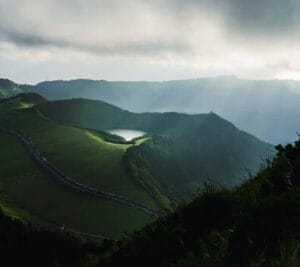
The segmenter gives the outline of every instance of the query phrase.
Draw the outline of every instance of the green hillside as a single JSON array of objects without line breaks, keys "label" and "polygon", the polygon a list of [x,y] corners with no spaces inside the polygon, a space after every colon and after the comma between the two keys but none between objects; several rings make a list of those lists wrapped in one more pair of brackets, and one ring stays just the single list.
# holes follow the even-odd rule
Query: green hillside
[{"label": "green hillside", "polygon": [[101,101],[82,99],[73,99],[69,100],[53,101],[38,105],[37,109],[51,118],[62,123],[101,130],[117,128],[136,129],[144,131],[151,134],[177,134],[185,130],[187,131],[194,130],[195,126],[200,126],[205,119],[210,117],[212,114],[206,114],[190,115],[172,112],[168,113],[133,113]]},{"label": "green hillside", "polygon": [[[5,214],[53,231],[42,231],[38,241],[34,238],[41,233],[32,232],[30,227],[18,226],[20,222],[2,224],[3,216],[0,212],[0,224],[21,228],[20,232],[28,231],[33,247],[46,243],[52,253],[43,257],[60,262],[66,257],[57,257],[54,247],[61,247],[61,255],[67,255],[67,249],[78,252],[77,264],[84,262],[93,266],[92,261],[102,267],[137,266],[282,266],[286,263],[297,265],[300,261],[299,238],[299,184],[300,141],[293,145],[277,147],[277,158],[267,161],[267,166],[249,180],[240,185],[243,175],[260,167],[262,156],[272,155],[273,147],[238,129],[233,125],[215,114],[188,115],[175,113],[131,113],[102,102],[79,99],[49,102],[35,94],[20,95],[0,102],[0,127],[20,130],[25,133],[53,165],[74,179],[89,186],[124,196],[153,208],[170,207],[173,200],[194,198],[197,189],[201,190],[196,199],[189,203],[180,205],[175,210],[153,222],[153,218],[139,210],[75,191],[57,181],[34,162],[22,144],[14,137],[0,132],[0,205]],[[80,242],[54,233],[62,227],[62,231],[85,239],[87,233],[107,238],[119,239],[119,241],[105,241],[101,247],[91,251]],[[148,136],[129,142],[103,131],[112,128],[136,129],[146,131]],[[56,236],[54,241],[49,243],[47,237]],[[0,243],[4,248],[8,246],[4,239]],[[68,256],[65,262],[73,262]],[[17,253],[25,250],[21,246]],[[32,255],[30,247],[27,252]]]},{"label": "green hillside", "polygon": [[242,79],[232,76],[220,76],[195,79],[167,81],[162,82],[87,80],[81,79],[66,81],[59,80],[42,82],[33,86],[21,86],[25,90],[34,91],[51,100],[78,98],[94,99],[103,101],[134,112],[153,112],[174,111],[184,113],[204,113],[212,110],[232,122],[238,127],[268,142],[274,144],[291,142],[297,138],[296,131],[299,131],[300,119],[298,115],[300,111],[300,85],[299,81],[285,80],[252,80]]},{"label": "green hillside", "polygon": [[[240,183],[248,170],[254,172],[260,168],[263,158],[272,154],[272,147],[252,136],[241,131],[215,114],[190,115],[175,113],[132,113],[102,102],[82,99],[50,102],[33,93],[16,96],[0,103],[0,126],[12,129],[17,129],[25,133],[54,166],[73,179],[87,186],[125,197],[154,209],[168,208],[181,199],[188,199],[208,181],[228,186]],[[124,232],[139,228],[152,220],[148,215],[139,210],[106,200],[94,198],[71,190],[56,181],[33,161],[18,140],[1,132],[1,158],[3,163],[0,168],[1,180],[1,201],[5,212],[17,217],[26,217],[41,223],[64,225],[69,228],[82,232],[95,233],[114,238],[120,237]],[[125,142],[121,138],[102,132],[113,128],[139,129],[148,133],[148,137],[131,142]]]},{"label": "green hillside", "polygon": [[98,265],[102,267],[134,266],[162,266],[186,266],[221,267],[228,266],[251,267],[295,267],[300,265],[300,215],[300,140],[293,145],[278,146],[277,158],[269,162],[268,166],[257,175],[233,190],[219,189],[209,186],[191,203],[178,209],[176,212],[158,220],[141,231],[134,233],[125,240],[110,245],[102,255]]},{"label": "green hillside", "polygon": [[[49,222],[61,225],[83,232],[96,233],[113,238],[119,237],[125,232],[141,227],[146,223],[151,221],[150,217],[138,210],[110,201],[88,196],[81,193],[70,190],[56,181],[36,165],[16,138],[0,133],[1,150],[0,155],[2,163],[0,167],[1,181],[1,204],[8,213],[23,217],[23,213],[35,220]],[[46,155],[50,162],[66,174],[76,180],[89,186],[124,196],[154,208],[158,208],[157,201],[136,184],[132,180],[126,173],[122,158],[127,148],[135,144],[118,144],[105,141],[100,135],[93,131],[65,126],[55,123],[44,116],[35,109],[31,107],[37,99],[36,95],[31,96],[31,103],[27,97],[22,96],[0,103],[0,126],[20,130],[26,134],[40,150],[42,154]]]},{"label": "green hillside", "polygon": [[263,160],[272,156],[275,151],[272,146],[238,129],[232,124],[214,113],[193,115],[174,113],[132,113],[100,101],[80,99],[65,100],[49,102],[38,105],[37,109],[46,116],[61,123],[105,131],[109,129],[120,128],[145,131],[152,138],[139,146],[134,146],[127,149],[124,157],[127,170],[134,181],[155,198],[163,200],[165,195],[172,199],[185,198],[202,187],[204,183],[208,181],[219,185],[232,186],[239,183],[250,173],[255,174],[264,162]]},{"label": "green hillside", "polygon": [[0,79],[0,99],[12,97],[13,96],[23,92],[23,91],[20,86],[13,82],[7,79]]},{"label": "green hillside", "polygon": [[140,231],[135,232],[118,241],[105,240],[100,248],[90,243],[84,243],[67,235],[43,229],[38,230],[17,220],[13,220],[0,213],[0,245],[4,254],[0,257],[1,266],[86,266],[109,267],[127,266],[138,267],[192,266],[215,267],[233,266],[250,267],[295,267],[300,265],[299,227],[300,187],[300,140],[293,145],[277,146],[277,157],[268,163],[268,166],[240,186],[232,190],[224,189],[217,189],[209,185],[191,203],[178,207],[176,211],[160,218]]}]

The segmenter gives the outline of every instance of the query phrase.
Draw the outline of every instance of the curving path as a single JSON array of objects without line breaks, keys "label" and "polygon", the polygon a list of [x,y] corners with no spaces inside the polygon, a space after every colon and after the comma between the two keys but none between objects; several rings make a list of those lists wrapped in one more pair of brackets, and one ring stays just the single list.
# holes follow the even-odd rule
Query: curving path
[{"label": "curving path", "polygon": [[42,155],[38,149],[34,145],[28,137],[23,133],[17,130],[10,129],[6,128],[0,128],[0,132],[12,135],[16,137],[24,146],[30,154],[34,160],[60,182],[72,189],[80,192],[85,193],[103,198],[114,202],[135,208],[140,210],[151,216],[156,217],[157,215],[157,211],[150,208],[145,205],[121,196],[111,193],[95,189],[80,183],[72,179],[64,174],[52,165],[51,164],[44,155]]}]

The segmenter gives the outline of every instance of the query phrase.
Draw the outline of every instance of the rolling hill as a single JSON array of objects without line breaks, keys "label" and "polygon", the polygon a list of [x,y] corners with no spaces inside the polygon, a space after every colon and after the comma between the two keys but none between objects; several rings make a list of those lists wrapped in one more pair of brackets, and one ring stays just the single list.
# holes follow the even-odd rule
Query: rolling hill
[{"label": "rolling hill", "polygon": [[[38,223],[54,225],[62,225],[69,229],[73,229],[80,232],[98,234],[112,238],[118,238],[126,232],[141,227],[153,219],[141,211],[111,201],[90,196],[71,190],[58,182],[34,162],[28,153],[15,137],[0,132],[1,151],[0,155],[2,164],[0,168],[1,180],[1,206],[5,206],[4,211],[11,215],[28,218]],[[25,133],[39,149],[43,155],[47,156],[48,160],[63,172],[77,181],[94,188],[125,196],[134,201],[140,202],[153,208],[157,209],[158,205],[154,199],[134,184],[132,180],[126,173],[122,160],[122,156],[130,145],[107,142],[97,133],[89,130],[70,127],[58,124],[46,118],[32,107],[40,97],[33,94],[15,97],[0,103],[0,126],[12,129],[17,129]]]},{"label": "rolling hill", "polygon": [[[17,221],[11,222],[0,213],[0,224],[27,234],[32,241],[32,248],[45,243],[51,252],[48,256],[41,247],[40,253],[50,260],[72,262],[72,258],[60,256],[76,250],[78,254],[75,264],[88,264],[108,267],[113,266],[222,266],[227,264],[241,266],[261,266],[265,262],[279,263],[299,262],[298,254],[299,160],[299,144],[277,147],[277,157],[248,181],[244,181],[250,171],[254,173],[260,169],[263,158],[274,155],[274,147],[241,130],[214,113],[191,115],[171,112],[161,113],[133,113],[101,101],[81,99],[49,101],[34,93],[19,95],[0,101],[0,128],[19,130],[27,136],[49,162],[77,182],[96,189],[114,193],[144,204],[153,209],[168,209],[167,214],[156,220],[137,209],[108,200],[73,190],[58,181],[36,162],[16,137],[0,131],[0,205],[5,215],[27,221],[49,230],[33,230]],[[132,129],[146,131],[146,136],[128,142],[120,137],[109,134],[108,130],[117,128]],[[78,240],[72,239],[69,235],[76,236],[81,239],[104,240],[102,247],[92,251]],[[177,206],[174,213],[172,208],[174,201],[188,200],[187,204]],[[14,237],[26,244],[26,238]],[[93,260],[92,264],[86,254],[90,253]],[[32,249],[28,247],[28,255],[32,255]],[[56,247],[60,248],[61,254],[57,254]],[[117,242],[106,239],[121,239]],[[25,250],[21,246],[17,253]],[[40,262],[41,258],[37,256],[36,261]],[[2,240],[0,244],[8,245]],[[130,234],[124,237],[125,232]]]},{"label": "rolling hill", "polygon": [[101,81],[85,80],[57,81],[42,82],[34,86],[22,86],[23,90],[36,92],[51,100],[57,100],[73,98],[84,98],[101,100],[134,112],[164,112],[169,111],[188,113],[206,113],[213,111],[232,122],[238,127],[264,140],[274,144],[290,142],[297,138],[296,132],[299,128],[300,123],[299,118],[300,86],[300,82],[285,80],[273,80],[267,81],[245,80],[227,76],[221,77],[159,82],[119,82],[100,80]]},{"label": "rolling hill", "polygon": [[124,159],[127,169],[134,180],[153,196],[167,195],[171,200],[180,197],[185,198],[188,194],[202,187],[205,181],[227,186],[232,186],[241,182],[248,174],[257,172],[265,159],[272,156],[273,150],[272,146],[238,129],[232,124],[214,113],[191,115],[176,113],[133,113],[100,101],[81,99],[55,101],[43,103],[34,107],[47,117],[64,124],[104,131],[117,128],[145,131],[152,138],[140,145],[131,147],[126,151]]},{"label": "rolling hill", "polygon": [[[260,168],[263,158],[273,155],[273,147],[242,131],[238,130],[235,126],[213,113],[207,114],[191,115],[176,113],[133,113],[100,101],[80,99],[49,102],[35,93],[18,95],[0,102],[0,128],[19,130],[26,135],[52,165],[76,182],[93,189],[108,192],[142,204],[154,210],[171,209],[173,204],[181,199],[190,200],[193,193],[201,188],[207,181],[227,186],[232,186],[240,183],[248,172],[255,172]],[[62,225],[71,231],[94,234],[111,238],[119,238],[127,231],[137,230],[154,219],[137,209],[105,199],[83,194],[63,185],[34,161],[28,152],[14,136],[0,133],[1,151],[0,182],[1,190],[0,199],[6,213],[16,217],[23,217],[50,227]],[[128,142],[119,137],[104,132],[114,128],[138,129],[148,133],[145,137]]]},{"label": "rolling hill", "polygon": [[230,190],[224,188],[218,189],[208,185],[191,203],[182,206],[139,231],[134,232],[119,241],[105,240],[100,247],[90,243],[85,243],[67,234],[41,229],[37,229],[19,220],[9,218],[0,211],[0,245],[4,254],[0,257],[0,263],[4,266],[93,266],[97,267],[140,266],[179,266],[201,266],[205,267],[232,266],[253,267],[272,266],[280,267],[293,266],[299,266],[300,260],[299,238],[300,168],[300,140],[293,145],[277,146],[277,156],[262,170],[255,176],[238,187]]}]

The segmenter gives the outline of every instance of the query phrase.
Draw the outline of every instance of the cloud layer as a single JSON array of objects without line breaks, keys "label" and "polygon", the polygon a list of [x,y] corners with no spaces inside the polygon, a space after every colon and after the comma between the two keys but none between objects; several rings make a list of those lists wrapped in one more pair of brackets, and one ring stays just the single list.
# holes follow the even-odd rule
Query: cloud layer
[{"label": "cloud layer", "polygon": [[300,79],[300,16],[300,2],[296,0],[169,0],[72,0],[0,0],[0,66],[2,75],[24,82],[34,82],[45,79],[85,77],[100,79],[144,79],[157,80],[233,74],[243,77],[268,79],[273,78],[283,78]]}]

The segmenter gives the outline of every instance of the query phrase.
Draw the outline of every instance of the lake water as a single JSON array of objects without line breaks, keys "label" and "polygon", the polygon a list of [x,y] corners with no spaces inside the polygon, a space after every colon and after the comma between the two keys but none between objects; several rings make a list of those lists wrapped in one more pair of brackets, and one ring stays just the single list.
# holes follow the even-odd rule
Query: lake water
[{"label": "lake water", "polygon": [[113,130],[108,130],[109,133],[117,135],[122,137],[127,141],[129,141],[135,138],[140,137],[146,134],[145,132],[137,130],[121,129],[111,129]]}]

